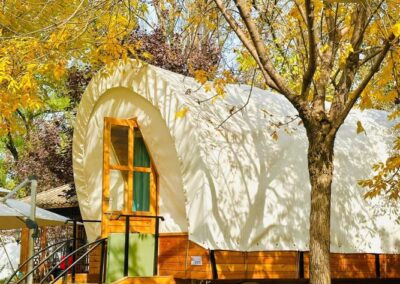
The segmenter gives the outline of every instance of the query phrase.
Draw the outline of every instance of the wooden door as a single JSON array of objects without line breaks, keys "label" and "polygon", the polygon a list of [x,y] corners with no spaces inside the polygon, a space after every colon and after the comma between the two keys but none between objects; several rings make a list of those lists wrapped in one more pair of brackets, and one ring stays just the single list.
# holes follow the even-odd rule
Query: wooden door
[{"label": "wooden door", "polygon": [[118,233],[125,232],[125,218],[120,215],[130,215],[130,232],[154,233],[155,219],[140,217],[143,216],[155,216],[157,213],[157,174],[139,127],[135,119],[127,119],[105,118],[103,142],[103,183],[102,206],[102,236],[104,237],[113,232]]}]

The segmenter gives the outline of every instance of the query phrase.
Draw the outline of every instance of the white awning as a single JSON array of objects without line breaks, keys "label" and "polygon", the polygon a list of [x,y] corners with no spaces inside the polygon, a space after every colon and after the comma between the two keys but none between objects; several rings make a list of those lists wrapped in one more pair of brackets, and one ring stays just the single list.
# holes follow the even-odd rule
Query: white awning
[{"label": "white awning", "polygon": [[[19,200],[11,199],[7,199],[4,203],[0,201],[0,229],[12,229],[23,228],[27,227],[25,222],[30,216],[31,205]],[[43,209],[39,207],[36,207],[36,222],[38,226],[50,226],[63,225],[67,222],[68,218],[52,212]],[[1,188],[0,189],[0,193],[6,194],[11,191]]]}]

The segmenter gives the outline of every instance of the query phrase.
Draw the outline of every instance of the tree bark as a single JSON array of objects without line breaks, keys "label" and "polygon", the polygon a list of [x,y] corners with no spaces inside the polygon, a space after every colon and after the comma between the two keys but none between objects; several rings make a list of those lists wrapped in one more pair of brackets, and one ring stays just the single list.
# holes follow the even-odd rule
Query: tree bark
[{"label": "tree bark", "polygon": [[310,284],[327,284],[331,283],[330,276],[330,218],[331,196],[331,187],[333,171],[334,139],[329,131],[330,127],[322,124],[316,127],[311,127],[307,129],[309,143],[308,154],[308,163],[311,186],[311,200],[310,223]]}]

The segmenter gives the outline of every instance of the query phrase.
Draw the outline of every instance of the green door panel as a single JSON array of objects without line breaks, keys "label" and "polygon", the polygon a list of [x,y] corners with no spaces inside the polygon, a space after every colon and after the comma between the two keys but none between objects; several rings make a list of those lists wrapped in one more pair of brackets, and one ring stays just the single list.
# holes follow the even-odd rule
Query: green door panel
[{"label": "green door panel", "polygon": [[[129,257],[128,276],[153,276],[155,242],[155,236],[151,234],[147,234],[131,233],[129,239]],[[107,284],[112,283],[124,277],[123,275],[124,267],[125,233],[111,233],[108,238],[107,253],[107,261],[106,282]]]}]

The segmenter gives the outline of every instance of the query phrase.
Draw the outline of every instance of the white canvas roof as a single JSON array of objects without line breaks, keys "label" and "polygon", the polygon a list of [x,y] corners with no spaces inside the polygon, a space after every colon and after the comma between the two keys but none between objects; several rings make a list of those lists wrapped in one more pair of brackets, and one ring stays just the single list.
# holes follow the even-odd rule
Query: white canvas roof
[{"label": "white canvas roof", "polygon": [[[298,119],[284,126],[276,127],[289,121],[296,115],[296,110],[281,96],[254,87],[247,108],[232,117],[220,127],[215,128],[234,110],[242,106],[249,96],[250,86],[228,85],[226,97],[216,101],[198,102],[211,97],[212,93],[205,93],[193,79],[135,61],[129,61],[98,75],[92,80],[82,98],[76,120],[73,145],[74,174],[81,212],[84,219],[101,219],[103,117],[129,118],[136,117],[159,175],[159,214],[167,219],[161,225],[161,232],[188,232],[189,239],[207,248],[248,251],[267,250],[308,250],[310,190],[306,156],[307,144],[306,134]],[[387,159],[393,137],[385,112],[353,110],[337,135],[335,147],[335,170],[332,188],[331,245],[332,252],[345,252],[398,253],[400,248],[400,227],[397,221],[396,207],[382,199],[366,200],[362,197],[365,191],[357,185],[357,181],[371,176],[371,164]],[[96,224],[85,224],[89,238],[93,240],[100,235],[100,226]],[[356,135],[357,120],[361,122],[367,132]],[[184,118],[177,118],[176,113],[185,107],[189,108]],[[278,136],[277,140],[273,139],[275,130]]]}]

